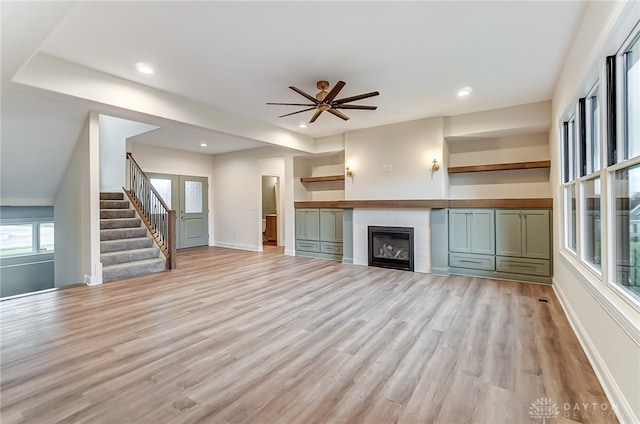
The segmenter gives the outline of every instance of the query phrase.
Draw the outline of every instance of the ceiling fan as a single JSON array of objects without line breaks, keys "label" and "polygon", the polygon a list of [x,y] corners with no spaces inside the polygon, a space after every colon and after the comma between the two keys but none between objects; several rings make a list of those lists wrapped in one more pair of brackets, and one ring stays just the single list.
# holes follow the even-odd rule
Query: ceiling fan
[{"label": "ceiling fan", "polygon": [[371,92],[349,97],[334,100],[346,83],[339,80],[329,92],[325,91],[329,88],[329,82],[325,81],[317,81],[317,89],[320,90],[314,97],[293,86],[288,87],[307,99],[312,103],[267,103],[267,105],[307,106],[308,108],[294,112],[279,116],[280,118],[316,109],[316,111],[309,122],[311,123],[315,122],[322,112],[326,111],[346,121],[349,117],[337,109],[377,110],[377,106],[354,105],[346,104],[352,102],[379,95],[378,91]]}]

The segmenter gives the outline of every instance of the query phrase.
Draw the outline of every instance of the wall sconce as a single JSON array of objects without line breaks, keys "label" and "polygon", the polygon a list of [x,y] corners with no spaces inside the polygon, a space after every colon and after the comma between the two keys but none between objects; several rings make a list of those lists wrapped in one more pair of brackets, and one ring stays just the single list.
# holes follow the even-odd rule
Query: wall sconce
[{"label": "wall sconce", "polygon": [[351,169],[350,168],[348,164],[346,167],[346,176],[352,178],[353,178],[353,170]]},{"label": "wall sconce", "polygon": [[432,163],[432,171],[435,172],[439,170],[440,168],[440,166],[437,160],[437,158],[434,158]]}]

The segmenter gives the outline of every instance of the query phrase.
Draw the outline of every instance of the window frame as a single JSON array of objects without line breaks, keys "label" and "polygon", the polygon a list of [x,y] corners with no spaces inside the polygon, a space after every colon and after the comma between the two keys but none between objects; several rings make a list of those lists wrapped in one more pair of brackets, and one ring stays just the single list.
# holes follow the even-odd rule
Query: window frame
[{"label": "window frame", "polygon": [[55,221],[51,218],[30,218],[26,219],[22,218],[9,218],[0,220],[0,225],[32,225],[31,238],[32,238],[31,251],[17,254],[9,254],[5,255],[0,252],[0,258],[4,261],[11,258],[19,258],[33,256],[49,255],[55,253],[55,237],[54,240],[54,246],[52,250],[42,249],[41,245],[40,226],[43,224],[52,224],[55,232]]}]

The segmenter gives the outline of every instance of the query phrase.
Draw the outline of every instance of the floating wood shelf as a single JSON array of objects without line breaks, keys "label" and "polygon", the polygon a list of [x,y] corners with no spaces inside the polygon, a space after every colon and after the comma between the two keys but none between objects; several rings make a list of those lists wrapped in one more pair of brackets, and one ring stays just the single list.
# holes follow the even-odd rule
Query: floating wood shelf
[{"label": "floating wood shelf", "polygon": [[324,182],[343,181],[344,181],[346,176],[342,175],[332,175],[330,176],[308,177],[301,177],[300,180],[303,183]]},{"label": "floating wood shelf", "polygon": [[531,169],[550,168],[550,161],[536,161],[532,162],[524,162],[512,163],[494,164],[482,165],[468,166],[448,167],[448,173],[451,174],[455,173],[478,172],[489,171],[512,170]]}]

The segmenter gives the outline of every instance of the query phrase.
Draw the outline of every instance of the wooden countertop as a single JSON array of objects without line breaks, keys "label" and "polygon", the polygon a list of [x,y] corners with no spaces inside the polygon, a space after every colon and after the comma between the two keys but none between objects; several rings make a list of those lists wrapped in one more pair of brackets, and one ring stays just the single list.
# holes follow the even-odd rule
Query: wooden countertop
[{"label": "wooden countertop", "polygon": [[432,209],[455,208],[553,208],[553,198],[524,198],[522,199],[436,199],[414,200],[344,200],[322,201],[300,201],[294,202],[294,207],[299,208],[330,208],[353,209],[359,208],[400,209]]}]

